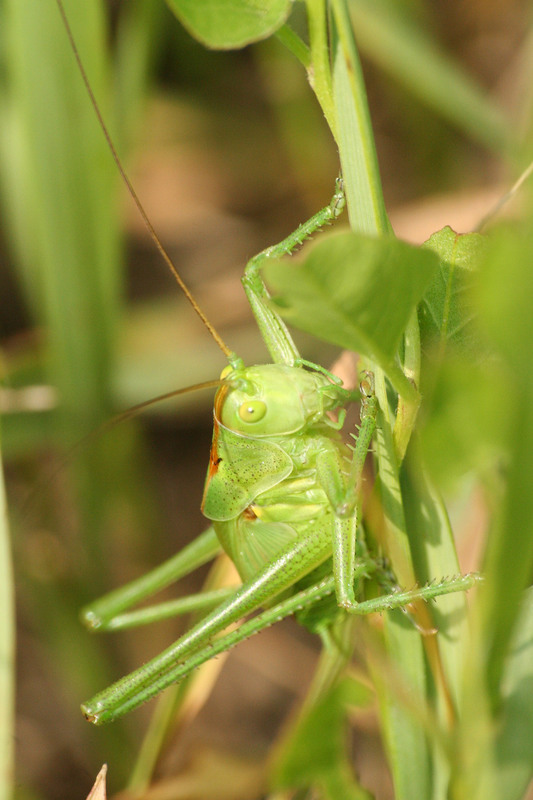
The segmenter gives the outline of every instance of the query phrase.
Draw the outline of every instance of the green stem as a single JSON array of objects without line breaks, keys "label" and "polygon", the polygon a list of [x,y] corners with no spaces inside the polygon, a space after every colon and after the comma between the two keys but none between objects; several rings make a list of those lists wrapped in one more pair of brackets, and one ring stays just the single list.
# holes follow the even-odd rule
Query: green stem
[{"label": "green stem", "polygon": [[311,64],[308,70],[309,83],[313,89],[320,104],[327,122],[336,141],[338,140],[337,133],[337,119],[333,95],[329,44],[328,37],[326,7],[326,0],[306,0],[308,19],[308,27],[310,43]]},{"label": "green stem", "polygon": [[389,231],[390,227],[386,213],[364,80],[345,0],[331,0],[338,39],[335,50],[334,81],[334,93],[339,149],[351,226],[353,230],[374,235]]},{"label": "green stem", "polygon": [[404,335],[404,375],[411,384],[415,391],[413,397],[407,397],[403,394],[399,395],[397,413],[393,434],[398,464],[402,462],[413,431],[421,401],[421,397],[417,390],[420,382],[420,332],[416,308],[412,313]]},{"label": "green stem", "polygon": [[[394,389],[406,404],[415,404],[418,408],[419,399],[419,395],[415,386],[395,362],[387,366],[386,375]],[[381,402],[383,398],[379,398]]]},{"label": "green stem", "polygon": [[310,49],[296,33],[296,32],[285,23],[275,34],[278,39],[300,62],[304,66],[307,71],[311,65],[311,56]]},{"label": "green stem", "polygon": [[127,790],[134,797],[140,797],[148,790],[162,750],[164,746],[168,733],[175,719],[179,700],[183,699],[188,689],[189,681],[185,681],[179,685],[174,685],[171,689],[160,696],[150,719],[149,725],[143,740],[128,783]]}]

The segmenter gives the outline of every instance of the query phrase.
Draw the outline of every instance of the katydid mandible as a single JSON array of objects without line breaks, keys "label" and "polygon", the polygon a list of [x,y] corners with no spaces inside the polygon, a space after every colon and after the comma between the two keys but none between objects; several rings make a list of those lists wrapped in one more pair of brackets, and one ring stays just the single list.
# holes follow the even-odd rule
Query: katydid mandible
[{"label": "katydid mandible", "polygon": [[[288,614],[300,614],[303,622],[320,634],[326,624],[305,612],[330,595],[335,613],[363,614],[404,606],[418,599],[426,600],[454,591],[463,591],[473,585],[475,576],[463,576],[408,591],[398,590],[378,560],[368,555],[360,527],[360,490],[364,463],[373,435],[379,411],[370,372],[362,375],[361,391],[351,391],[325,369],[302,359],[286,326],[270,302],[260,271],[265,260],[292,253],[304,240],[336,219],[343,210],[344,198],[340,179],[331,202],[277,246],[266,249],[247,264],[243,278],[244,289],[273,363],[248,367],[228,348],[199,307],[161,245],[121,165],[95,101],[66,20],[61,0],[57,1],[80,70],[117,165],[160,252],[193,307],[228,360],[215,398],[213,440],[201,511],[212,523],[205,533],[156,570],[90,605],[83,613],[84,622],[94,630],[119,629],[191,610],[206,610],[205,616],[164,652],[81,706],[88,720],[100,725],[118,718],[181,679],[200,664]],[[208,593],[129,613],[128,609],[216,556],[223,550],[231,557],[243,582],[237,589]],[[353,448],[343,443],[340,433],[348,404],[361,398],[361,426]],[[386,592],[373,600],[359,600],[359,582],[372,573]],[[224,634],[225,628],[257,610],[258,614],[235,631]]]}]

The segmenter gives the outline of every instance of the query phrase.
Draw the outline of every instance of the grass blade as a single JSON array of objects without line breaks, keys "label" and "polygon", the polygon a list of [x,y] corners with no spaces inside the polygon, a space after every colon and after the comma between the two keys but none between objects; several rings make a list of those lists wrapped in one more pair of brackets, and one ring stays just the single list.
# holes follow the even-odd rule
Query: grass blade
[{"label": "grass blade", "polygon": [[361,50],[423,103],[477,141],[489,148],[501,152],[509,142],[508,126],[502,111],[484,95],[482,89],[450,58],[443,52],[429,34],[411,23],[394,2],[370,0],[350,0],[350,13]]},{"label": "grass blade", "polygon": [[0,800],[7,800],[11,797],[13,784],[14,701],[14,658],[15,636],[13,585],[7,510],[1,462],[0,459]]}]

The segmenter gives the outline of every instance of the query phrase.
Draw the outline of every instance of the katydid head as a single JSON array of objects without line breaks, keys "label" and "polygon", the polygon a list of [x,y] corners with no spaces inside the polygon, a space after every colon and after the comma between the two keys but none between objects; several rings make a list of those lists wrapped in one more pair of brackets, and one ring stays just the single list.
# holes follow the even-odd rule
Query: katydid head
[{"label": "katydid head", "polygon": [[[226,384],[218,391],[215,403],[215,416],[218,422],[235,432],[255,437],[261,437],[292,434],[323,419],[325,412],[340,404],[335,389],[324,375],[287,365],[267,364],[258,366],[234,368],[226,367],[221,376]],[[332,392],[323,391],[330,387]]]}]

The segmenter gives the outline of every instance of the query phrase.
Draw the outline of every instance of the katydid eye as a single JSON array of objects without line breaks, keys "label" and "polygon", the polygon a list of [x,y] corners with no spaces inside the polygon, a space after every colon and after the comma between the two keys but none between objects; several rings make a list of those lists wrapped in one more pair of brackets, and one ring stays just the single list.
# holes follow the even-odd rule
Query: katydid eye
[{"label": "katydid eye", "polygon": [[241,404],[238,411],[240,418],[245,422],[253,423],[260,420],[265,416],[267,408],[266,404],[262,401],[257,400],[251,401]]},{"label": "katydid eye", "polygon": [[222,371],[220,375],[220,379],[223,380],[227,377],[233,372],[233,368],[229,365],[227,365]]}]

